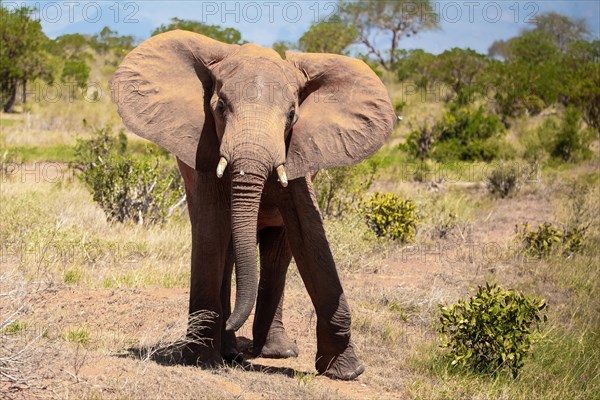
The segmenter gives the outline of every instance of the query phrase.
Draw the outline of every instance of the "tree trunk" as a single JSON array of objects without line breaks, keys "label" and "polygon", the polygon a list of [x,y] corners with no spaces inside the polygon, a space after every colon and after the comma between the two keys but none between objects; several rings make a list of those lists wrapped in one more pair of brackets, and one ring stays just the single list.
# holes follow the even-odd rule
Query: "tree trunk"
[{"label": "tree trunk", "polygon": [[24,105],[27,101],[27,79],[23,79],[22,84],[22,102]]},{"label": "tree trunk", "polygon": [[7,113],[12,113],[13,111],[14,104],[16,99],[17,89],[16,80],[13,79],[9,81],[7,85],[8,89],[8,98],[6,102],[3,106],[3,111]]}]

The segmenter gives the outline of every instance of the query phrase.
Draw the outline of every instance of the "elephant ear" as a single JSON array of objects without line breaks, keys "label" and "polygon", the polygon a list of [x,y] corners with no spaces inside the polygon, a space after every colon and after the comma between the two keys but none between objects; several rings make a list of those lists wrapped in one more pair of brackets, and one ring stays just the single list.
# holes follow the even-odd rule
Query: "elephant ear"
[{"label": "elephant ear", "polygon": [[218,141],[209,104],[213,84],[210,71],[210,66],[220,61],[239,48],[239,45],[228,45],[195,33],[177,30],[155,36],[144,42],[126,56],[111,79],[112,96],[125,125],[130,131],[167,149],[192,168],[203,171],[213,170],[218,161]]},{"label": "elephant ear", "polygon": [[286,60],[294,64],[305,76],[306,80],[300,91],[299,119],[293,128],[286,160],[286,169],[289,179],[294,179],[319,170],[332,167],[351,165],[359,162],[373,154],[389,139],[397,117],[392,108],[386,88],[374,72],[362,61],[339,55],[327,54],[286,52]]}]

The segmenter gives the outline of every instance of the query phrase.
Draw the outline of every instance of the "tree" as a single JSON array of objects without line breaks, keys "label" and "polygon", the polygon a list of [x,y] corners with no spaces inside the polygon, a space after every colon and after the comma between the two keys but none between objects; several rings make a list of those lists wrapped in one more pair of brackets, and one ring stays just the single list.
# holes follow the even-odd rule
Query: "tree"
[{"label": "tree", "polygon": [[299,49],[306,52],[321,53],[347,54],[346,50],[357,38],[357,34],[356,30],[353,26],[349,26],[342,22],[339,17],[330,18],[332,19],[320,21],[312,25],[302,36],[299,40]]},{"label": "tree", "polygon": [[92,55],[87,51],[91,45],[91,38],[85,36],[80,34],[67,34],[58,37],[54,40],[49,41],[48,48],[51,53],[63,61],[63,65],[62,72],[60,76],[62,82],[76,82],[79,87],[84,87],[87,83],[91,69],[87,62],[88,60],[92,59]]},{"label": "tree", "polygon": [[570,42],[563,57],[562,65],[565,72],[563,82],[565,87],[562,94],[564,95],[563,103],[577,106],[581,111],[583,120],[600,134],[600,41],[596,40],[592,42],[580,41]]},{"label": "tree", "polygon": [[503,40],[500,39],[493,42],[488,49],[488,56],[491,58],[501,59],[505,59],[506,57],[506,53],[507,41]]},{"label": "tree", "polygon": [[399,57],[396,63],[397,76],[400,81],[406,81],[411,80],[420,88],[426,88],[434,82],[433,69],[436,58],[434,54],[426,52],[421,49],[415,49],[411,50],[398,50]]},{"label": "tree", "polygon": [[118,56],[121,56],[135,47],[135,37],[128,35],[119,36],[117,32],[112,30],[106,25],[97,35],[93,35],[89,41],[90,46],[100,54],[107,54],[109,51]]},{"label": "tree", "polygon": [[86,52],[86,51],[89,46],[89,37],[80,34],[74,33],[76,34],[67,34],[59,36],[54,40],[52,42],[52,52],[56,54],[61,54],[68,58],[80,55]]},{"label": "tree", "polygon": [[29,15],[33,10],[26,7],[22,7],[13,11],[3,8],[0,3],[0,35],[2,42],[0,49],[0,91],[2,99],[2,104],[4,112],[12,112],[16,100],[17,86],[21,81],[25,93],[27,81],[40,77],[52,81],[52,56],[44,50],[48,40],[42,30],[40,22],[32,20]]},{"label": "tree", "polygon": [[[546,37],[549,41],[554,43],[562,53],[567,51],[569,44],[576,41],[581,41],[585,40],[589,32],[583,19],[579,20],[574,20],[564,15],[554,12],[547,12],[536,17],[531,23],[534,25],[533,29],[524,31],[521,36],[530,33],[536,33]],[[509,55],[512,42],[518,38],[518,37],[507,40],[495,40],[488,49],[488,56],[493,58],[506,59]]]},{"label": "tree", "polygon": [[[357,32],[358,42],[367,48],[369,56],[373,56],[385,70],[393,70],[399,58],[398,49],[400,38],[409,37],[425,30],[437,29],[439,25],[439,15],[435,12],[430,0],[364,0],[366,1],[346,2],[340,2],[340,17],[344,23],[354,26]],[[386,52],[380,51],[378,40],[382,32],[389,41],[389,46]]]},{"label": "tree", "polygon": [[451,87],[453,91],[458,97],[459,103],[463,104],[471,99],[475,88],[474,87],[476,80],[482,73],[486,64],[486,57],[470,49],[452,48],[451,50],[447,50],[438,56],[433,67],[434,69],[433,74],[437,81],[439,81]]},{"label": "tree", "polygon": [[503,116],[511,116],[523,113],[535,114],[548,105],[557,101],[561,88],[562,73],[560,63],[560,54],[558,48],[550,37],[538,31],[527,31],[519,36],[508,41],[505,50],[505,62],[498,61],[490,63],[486,73],[491,84],[496,88],[495,100],[500,112]]},{"label": "tree", "polygon": [[163,24],[152,32],[152,36],[165,32],[178,29],[189,31],[201,34],[222,42],[232,44],[242,44],[246,42],[241,39],[241,34],[237,29],[231,28],[225,28],[215,25],[207,25],[201,22],[176,18],[172,18],[170,24],[166,25]]},{"label": "tree", "polygon": [[285,52],[289,50],[293,49],[297,47],[294,43],[286,41],[277,41],[273,43],[272,48],[283,58],[285,58]]},{"label": "tree", "polygon": [[548,12],[537,16],[531,23],[536,27],[532,30],[550,36],[561,51],[566,51],[569,44],[576,41],[584,40],[589,33],[584,19],[574,20],[562,14],[554,12]]}]

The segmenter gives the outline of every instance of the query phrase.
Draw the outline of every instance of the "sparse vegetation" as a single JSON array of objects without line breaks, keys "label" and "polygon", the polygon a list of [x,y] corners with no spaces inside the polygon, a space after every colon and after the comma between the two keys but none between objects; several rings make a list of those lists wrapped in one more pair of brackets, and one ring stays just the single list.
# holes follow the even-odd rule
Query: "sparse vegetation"
[{"label": "sparse vegetation", "polygon": [[492,170],[490,174],[487,178],[486,184],[489,192],[493,195],[502,198],[510,197],[518,192],[521,184],[520,168],[513,164],[503,164]]},{"label": "sparse vegetation", "polygon": [[314,183],[318,203],[322,213],[326,217],[342,218],[343,214],[349,212],[357,212],[365,194],[369,190],[375,179],[378,167],[376,163],[371,161],[366,161],[355,166],[334,168],[324,171],[318,173]]},{"label": "sparse vegetation", "polygon": [[521,241],[524,251],[527,256],[540,258],[555,255],[560,255],[569,256],[580,251],[585,243],[587,227],[583,226],[575,226],[562,229],[551,223],[546,222],[538,226],[537,230],[531,230],[529,224],[525,223],[516,227],[517,238]]},{"label": "sparse vegetation", "polygon": [[76,343],[85,347],[89,344],[90,340],[90,331],[85,326],[81,328],[77,328],[70,331],[65,334],[63,338],[68,342]]}]

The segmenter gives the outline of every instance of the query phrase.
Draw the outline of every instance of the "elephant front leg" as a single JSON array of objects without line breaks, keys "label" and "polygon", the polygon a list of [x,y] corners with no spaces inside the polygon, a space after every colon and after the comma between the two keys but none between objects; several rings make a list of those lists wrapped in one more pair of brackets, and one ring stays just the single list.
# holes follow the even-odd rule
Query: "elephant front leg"
[{"label": "elephant front leg", "polygon": [[221,291],[221,302],[223,313],[221,328],[221,354],[226,361],[233,362],[241,362],[241,356],[237,346],[237,342],[235,332],[226,330],[226,322],[231,314],[231,281],[234,259],[232,246],[230,246],[228,253],[227,261],[225,265],[224,274]]},{"label": "elephant front leg", "polygon": [[316,311],[317,317],[317,344],[316,367],[318,372],[332,378],[347,380],[354,379],[365,371],[354,350],[351,338],[351,313],[343,291],[325,233],[317,203],[309,179],[304,178],[290,181],[289,186],[282,191],[280,210],[283,216],[286,230],[291,248],[300,273]]},{"label": "elephant front leg", "polygon": [[[231,237],[229,208],[228,189],[225,185],[210,174],[197,173],[194,180],[193,195],[189,200],[189,209],[192,228],[192,258],[188,329],[187,336],[188,343],[183,350],[183,360],[186,364],[213,366],[222,363],[222,327],[224,323],[224,315],[228,310],[222,302],[224,281],[225,269],[230,261]],[[231,270],[226,278],[230,279]]]},{"label": "elephant front leg", "polygon": [[269,358],[280,358],[297,357],[299,353],[296,343],[289,339],[285,331],[282,318],[283,296],[286,274],[292,255],[286,238],[284,229],[279,227],[269,227],[260,231],[259,236],[260,258],[260,281],[253,330],[253,354]]}]

